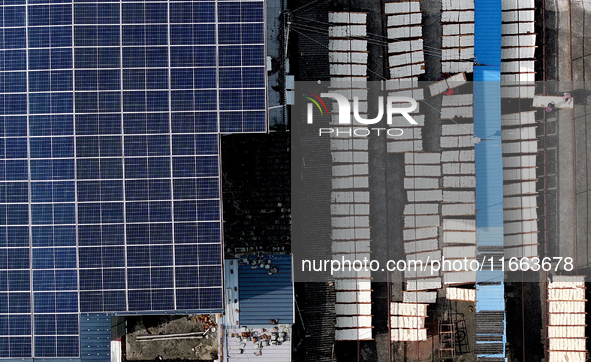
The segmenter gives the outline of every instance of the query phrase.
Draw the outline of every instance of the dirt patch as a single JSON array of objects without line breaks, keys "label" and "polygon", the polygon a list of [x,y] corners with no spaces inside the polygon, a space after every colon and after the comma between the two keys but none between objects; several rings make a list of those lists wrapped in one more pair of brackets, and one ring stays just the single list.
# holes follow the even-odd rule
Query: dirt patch
[{"label": "dirt patch", "polygon": [[218,333],[219,329],[215,321],[215,315],[180,315],[166,316],[149,316],[127,317],[128,334],[126,336],[126,360],[133,361],[157,360],[161,358],[165,360],[210,361],[216,360],[218,356]]},{"label": "dirt patch", "polygon": [[395,360],[397,361],[401,360],[400,357],[405,361],[413,361],[428,362],[433,361],[434,347],[438,341],[436,336],[428,336],[427,341],[399,343],[397,349],[394,350],[395,354]]}]

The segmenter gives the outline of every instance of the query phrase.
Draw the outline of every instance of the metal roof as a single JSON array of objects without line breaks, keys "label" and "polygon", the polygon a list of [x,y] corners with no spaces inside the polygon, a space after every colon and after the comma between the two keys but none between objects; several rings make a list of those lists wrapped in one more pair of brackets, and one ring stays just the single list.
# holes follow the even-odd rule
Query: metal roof
[{"label": "metal roof", "polygon": [[499,284],[483,285],[477,285],[477,299],[478,303],[476,306],[476,312],[485,311],[504,311],[504,283]]},{"label": "metal roof", "polygon": [[293,323],[294,309],[294,300],[292,274],[292,259],[291,255],[274,255],[270,256],[263,256],[263,260],[271,260],[271,267],[278,267],[278,273],[269,275],[267,270],[257,266],[254,270],[251,265],[239,265],[238,279],[240,314],[239,320],[241,325],[255,326],[258,325],[270,325],[270,320],[279,319],[280,324],[289,324]]},{"label": "metal roof", "polygon": [[80,359],[82,362],[89,361],[93,361],[102,362],[111,360],[110,354],[111,330],[111,316],[104,313],[82,313],[80,316]]},{"label": "metal roof", "polygon": [[[480,142],[475,144],[476,182],[476,217],[477,249],[479,254],[483,252],[482,247],[492,246],[503,247],[503,182],[501,128],[501,90],[500,83],[502,2],[494,0],[475,0],[475,54],[476,62],[485,65],[474,66],[474,132],[476,137],[480,138]],[[475,351],[479,357],[505,357],[504,346],[506,340],[504,290],[504,284],[477,284],[476,325],[476,340]],[[499,278],[497,271],[477,272],[477,283],[488,282]],[[493,334],[502,337],[502,343],[491,343],[488,338],[480,337],[480,334]]]},{"label": "metal roof", "polygon": [[[493,0],[475,0],[475,44],[474,49],[477,62],[483,64],[490,66],[500,66],[501,60],[502,2]],[[475,67],[474,72],[474,81],[483,80],[485,79],[477,79],[476,74],[476,69],[481,67]]]},{"label": "metal roof", "polygon": [[[242,333],[242,329],[226,329],[223,339],[224,349],[223,361],[227,362],[238,361],[249,361],[266,362],[291,361],[292,338],[291,327],[281,326],[276,333],[285,333],[285,341],[279,344],[271,344],[263,346],[259,351],[260,355],[256,356],[258,342],[254,344],[252,340],[242,341],[241,338],[236,336]],[[250,332],[259,335],[264,334],[259,330],[254,330]],[[271,329],[264,332],[268,335],[274,333]]]},{"label": "metal roof", "polygon": [[500,74],[500,69],[494,71],[488,67],[478,66],[475,70],[475,79],[481,80],[474,83],[474,126],[475,136],[480,138],[480,143],[475,144],[476,172],[476,217],[479,237],[478,245],[503,245],[503,183],[502,160],[501,129],[500,85],[498,81]]}]

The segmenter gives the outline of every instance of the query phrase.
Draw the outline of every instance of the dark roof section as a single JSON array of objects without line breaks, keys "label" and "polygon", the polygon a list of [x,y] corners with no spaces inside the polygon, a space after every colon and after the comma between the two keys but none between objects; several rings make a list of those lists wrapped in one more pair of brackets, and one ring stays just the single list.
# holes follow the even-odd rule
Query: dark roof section
[{"label": "dark roof section", "polygon": [[299,283],[298,290],[299,300],[298,305],[300,306],[302,317],[305,322],[305,341],[303,354],[299,360],[321,362],[334,362],[333,356],[333,349],[335,342],[335,333],[336,317],[335,312],[336,294],[334,290],[334,284],[324,283]]},{"label": "dark roof section", "polygon": [[299,1],[293,1],[294,9],[291,14],[291,18],[290,37],[297,38],[297,61],[296,80],[301,81],[315,81],[320,80],[325,81],[330,79],[328,56],[328,11],[330,2],[326,1],[313,2]]},{"label": "dark roof section", "polygon": [[242,248],[260,250],[264,253],[279,251],[290,251],[290,212],[291,208],[290,177],[290,134],[278,132],[271,134],[236,135],[221,137],[223,180],[224,243],[228,257],[233,257],[234,253],[240,253]]},{"label": "dark roof section", "polygon": [[506,362],[506,359],[502,357],[477,357],[477,361],[480,362]]},{"label": "dark roof section", "polygon": [[475,353],[480,354],[500,354],[504,353],[504,344],[502,343],[477,343],[474,349]]}]

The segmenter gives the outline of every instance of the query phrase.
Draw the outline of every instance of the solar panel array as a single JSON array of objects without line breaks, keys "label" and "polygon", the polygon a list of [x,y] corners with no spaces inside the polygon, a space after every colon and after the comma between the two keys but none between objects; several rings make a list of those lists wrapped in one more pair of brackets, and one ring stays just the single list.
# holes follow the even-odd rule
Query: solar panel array
[{"label": "solar panel array", "polygon": [[219,132],[265,132],[264,10],[262,1],[146,2],[109,2],[29,0],[4,0],[2,7],[2,33],[0,48],[0,357],[79,357],[79,312],[197,311],[222,309],[222,269],[219,179]]}]

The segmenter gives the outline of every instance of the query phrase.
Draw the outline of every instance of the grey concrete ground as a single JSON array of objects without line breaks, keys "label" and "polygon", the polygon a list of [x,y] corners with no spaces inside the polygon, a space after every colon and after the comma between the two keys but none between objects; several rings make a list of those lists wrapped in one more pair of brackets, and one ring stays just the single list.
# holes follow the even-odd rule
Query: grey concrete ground
[{"label": "grey concrete ground", "polygon": [[[591,224],[589,220],[591,213],[591,174],[591,123],[591,97],[587,95],[587,99],[576,99],[575,104],[573,125],[575,138],[574,167],[575,182],[574,189],[576,204],[575,234],[576,256],[576,265],[580,268],[588,268],[591,261],[591,249],[589,245],[591,241]],[[590,1],[572,0],[571,5],[572,71],[574,84],[576,89],[584,88],[591,91],[591,39],[591,5]],[[582,101],[587,104],[576,104]]]},{"label": "grey concrete ground", "polygon": [[[548,129],[551,133],[556,128],[558,138],[556,159],[557,189],[556,199],[557,209],[556,215],[557,227],[555,248],[549,247],[549,256],[574,257],[577,268],[588,268],[591,261],[591,249],[589,248],[591,225],[588,220],[591,215],[591,181],[590,177],[591,167],[591,124],[591,99],[588,95],[591,88],[591,82],[583,82],[591,76],[591,2],[576,0],[551,0],[546,3],[547,11],[554,13],[556,17],[557,39],[555,47],[557,68],[555,74],[558,81],[556,92],[575,91],[575,110],[561,110],[549,120]],[[552,228],[554,219],[549,217],[548,244],[553,244],[552,236],[554,236]],[[547,201],[551,204],[555,201],[550,193]],[[556,127],[550,124],[556,119]],[[554,157],[549,152],[548,157]],[[555,171],[550,167],[549,172]],[[552,148],[553,144],[547,144]]]},{"label": "grey concrete ground", "polygon": [[[591,214],[591,123],[591,100],[589,96],[591,71],[591,2],[578,0],[546,0],[546,20],[547,65],[546,76],[548,81],[559,81],[555,84],[548,84],[548,92],[574,91],[575,101],[575,110],[562,110],[549,117],[545,123],[546,137],[540,138],[540,147],[545,149],[545,163],[546,171],[546,192],[540,200],[545,202],[546,222],[545,235],[540,239],[546,256],[574,257],[579,273],[585,274],[584,268],[588,272],[591,259],[590,237],[591,225],[589,218]],[[545,274],[540,272],[540,293],[545,293]],[[546,304],[542,303],[542,325],[546,325]],[[542,328],[542,341],[545,341],[546,330]]]}]

